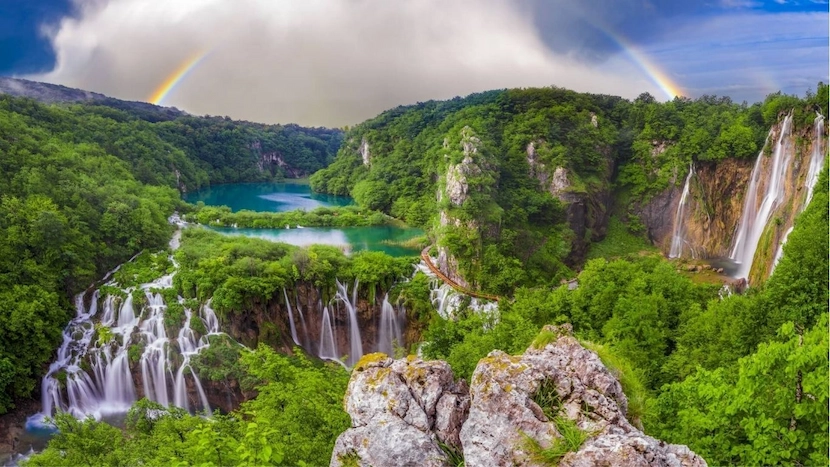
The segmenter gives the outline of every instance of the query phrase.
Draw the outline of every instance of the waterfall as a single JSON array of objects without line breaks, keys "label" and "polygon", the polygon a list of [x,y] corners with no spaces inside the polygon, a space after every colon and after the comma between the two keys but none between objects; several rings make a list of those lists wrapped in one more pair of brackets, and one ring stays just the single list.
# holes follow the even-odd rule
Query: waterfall
[{"label": "waterfall", "polygon": [[283,291],[289,319],[291,335],[295,345],[301,345],[298,338],[297,334],[290,301],[288,298],[287,293],[283,286]]},{"label": "waterfall", "polygon": [[311,342],[309,338],[308,329],[302,308],[300,303],[296,296],[296,290],[295,292],[296,306],[300,319],[300,323],[303,329],[304,344],[309,351],[311,351]]},{"label": "waterfall", "polygon": [[[805,181],[805,185],[807,193],[803,203],[800,207],[799,211],[806,209],[812,198],[815,186],[817,184],[819,175],[824,163],[823,137],[824,129],[824,117],[818,113],[814,121],[814,131],[811,156]],[[772,274],[783,255],[783,247],[792,231],[795,226],[790,226],[787,231],[783,234],[776,253],[770,273]]]},{"label": "waterfall", "polygon": [[347,286],[336,279],[336,285],[337,291],[335,297],[340,302],[346,307],[349,318],[349,346],[350,352],[346,362],[349,367],[353,366],[363,355],[362,341],[359,326],[357,319],[357,293],[359,284],[356,279],[350,298]]},{"label": "waterfall", "polygon": [[690,165],[689,173],[686,178],[684,186],[678,206],[676,211],[673,229],[672,241],[670,249],[669,258],[679,258],[683,252],[683,247],[685,243],[684,238],[685,231],[683,227],[683,222],[685,211],[686,203],[690,188],[690,182],[694,173],[694,166]]},{"label": "waterfall", "polygon": [[[740,278],[747,278],[749,274],[758,244],[765,228],[771,218],[774,211],[784,199],[784,177],[790,165],[790,158],[793,152],[787,150],[787,138],[790,134],[792,123],[792,113],[783,120],[780,134],[774,148],[768,180],[761,181],[761,167],[764,159],[763,148],[757,159],[752,172],[750,183],[746,193],[743,210],[736,235],[733,249],[729,257],[739,265],[735,277]],[[766,181],[763,197],[758,204],[759,187]]]},{"label": "waterfall", "polygon": [[807,190],[807,194],[801,210],[805,209],[811,200],[815,186],[818,180],[819,174],[823,166],[825,152],[823,149],[824,117],[819,113],[814,121],[814,132],[811,157],[807,175],[805,181]]},{"label": "waterfall", "polygon": [[321,321],[321,328],[318,356],[322,359],[335,361],[343,364],[337,352],[337,345],[333,329],[334,327],[328,306],[324,306]]},{"label": "waterfall", "polygon": [[[88,309],[84,300],[86,292],[75,296],[75,316],[63,331],[63,339],[55,359],[41,382],[42,404],[41,412],[29,418],[27,426],[46,427],[45,418],[53,416],[58,411],[68,412],[78,418],[92,416],[97,419],[108,414],[126,412],[137,399],[135,384],[130,366],[131,359],[138,359],[144,396],[165,406],[174,405],[190,410],[195,409],[210,413],[210,406],[200,381],[190,364],[190,359],[209,345],[207,335],[220,334],[218,319],[208,303],[203,306],[199,317],[183,305],[184,299],[178,297],[178,303],[184,308],[185,320],[174,341],[168,338],[164,320],[167,306],[159,290],[172,287],[173,273],[136,288],[120,289],[120,295],[108,294],[102,298],[99,289],[91,293]],[[190,407],[187,391],[187,379],[191,379],[199,399],[196,407]],[[201,319],[207,331],[197,342],[191,323],[193,319]],[[107,282],[107,290],[118,289],[117,283]],[[99,302],[102,310],[97,324],[93,321],[98,313]],[[143,297],[141,306],[133,298]]]},{"label": "waterfall", "polygon": [[378,328],[377,350],[393,357],[395,346],[403,346],[403,333],[404,313],[395,310],[388,300],[388,292],[383,300],[381,309],[380,322]]}]

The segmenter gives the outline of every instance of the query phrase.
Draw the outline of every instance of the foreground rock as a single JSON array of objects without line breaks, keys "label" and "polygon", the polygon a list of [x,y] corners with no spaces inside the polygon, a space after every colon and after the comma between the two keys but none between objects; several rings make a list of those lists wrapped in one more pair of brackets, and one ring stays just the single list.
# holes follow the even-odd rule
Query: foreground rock
[{"label": "foreground rock", "polygon": [[449,456],[440,445],[460,451],[459,431],[469,408],[469,397],[466,385],[462,382],[456,383],[449,365],[442,361],[427,362],[413,357],[403,360],[393,360],[382,354],[371,354],[363,357],[354,369],[344,400],[345,407],[352,419],[352,427],[343,433],[336,442],[330,466],[352,465],[379,466],[414,466],[423,467],[448,465]]},{"label": "foreground rock", "polygon": [[706,462],[685,446],[667,444],[644,434],[627,420],[628,401],[619,382],[603,364],[597,354],[583,347],[572,335],[570,325],[556,327],[546,326],[534,344],[522,356],[510,356],[500,351],[492,352],[477,365],[468,394],[463,382],[455,383],[449,365],[442,361],[424,361],[414,358],[393,361],[381,353],[365,357],[354,370],[345,399],[345,406],[352,419],[352,427],[338,438],[331,461],[332,466],[350,465],[373,466],[400,465],[425,466],[452,465],[449,452],[461,454],[467,467],[544,465],[589,466],[706,466]]}]

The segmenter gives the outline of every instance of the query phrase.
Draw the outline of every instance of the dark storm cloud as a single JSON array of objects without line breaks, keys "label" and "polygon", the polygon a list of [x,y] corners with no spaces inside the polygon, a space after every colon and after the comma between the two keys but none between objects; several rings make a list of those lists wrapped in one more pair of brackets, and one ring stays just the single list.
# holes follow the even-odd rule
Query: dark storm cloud
[{"label": "dark storm cloud", "polygon": [[55,24],[70,11],[71,4],[70,0],[3,0],[0,4],[0,75],[16,73],[32,73],[50,70],[54,66],[55,56],[49,38],[44,32],[44,28],[51,24]]},{"label": "dark storm cloud", "polygon": [[531,14],[543,40],[550,49],[558,53],[568,54],[585,60],[600,61],[620,51],[621,46],[611,35],[618,35],[635,44],[644,44],[663,34],[666,29],[688,22],[690,18],[699,17],[720,9],[720,7],[707,2],[680,0],[591,0],[582,1],[561,0],[523,0],[523,8]]}]

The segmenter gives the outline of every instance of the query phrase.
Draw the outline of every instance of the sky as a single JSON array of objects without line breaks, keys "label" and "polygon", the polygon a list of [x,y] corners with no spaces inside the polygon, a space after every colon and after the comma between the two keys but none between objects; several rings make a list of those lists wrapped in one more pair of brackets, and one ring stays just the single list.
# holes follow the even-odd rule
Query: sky
[{"label": "sky", "polygon": [[555,85],[578,91],[619,95],[631,99],[646,91],[662,101],[682,96],[725,95],[736,101],[757,102],[773,91],[802,95],[821,81],[828,82],[828,0],[174,0],[0,0],[0,74],[80,88],[122,99],[152,102],[176,107],[197,115],[219,115],[252,121],[338,127],[353,125],[392,107],[433,99],[445,99],[491,89]]}]

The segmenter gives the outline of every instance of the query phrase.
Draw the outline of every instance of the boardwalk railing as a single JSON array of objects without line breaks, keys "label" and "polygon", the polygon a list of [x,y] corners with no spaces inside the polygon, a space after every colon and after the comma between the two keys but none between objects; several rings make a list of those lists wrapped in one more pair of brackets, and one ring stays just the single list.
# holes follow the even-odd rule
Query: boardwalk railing
[{"label": "boardwalk railing", "polygon": [[501,297],[482,293],[471,290],[462,286],[451,279],[444,274],[433,264],[432,259],[429,254],[429,250],[431,247],[427,246],[421,253],[421,257],[431,272],[455,290],[461,293],[474,297],[495,301],[499,301]]}]

